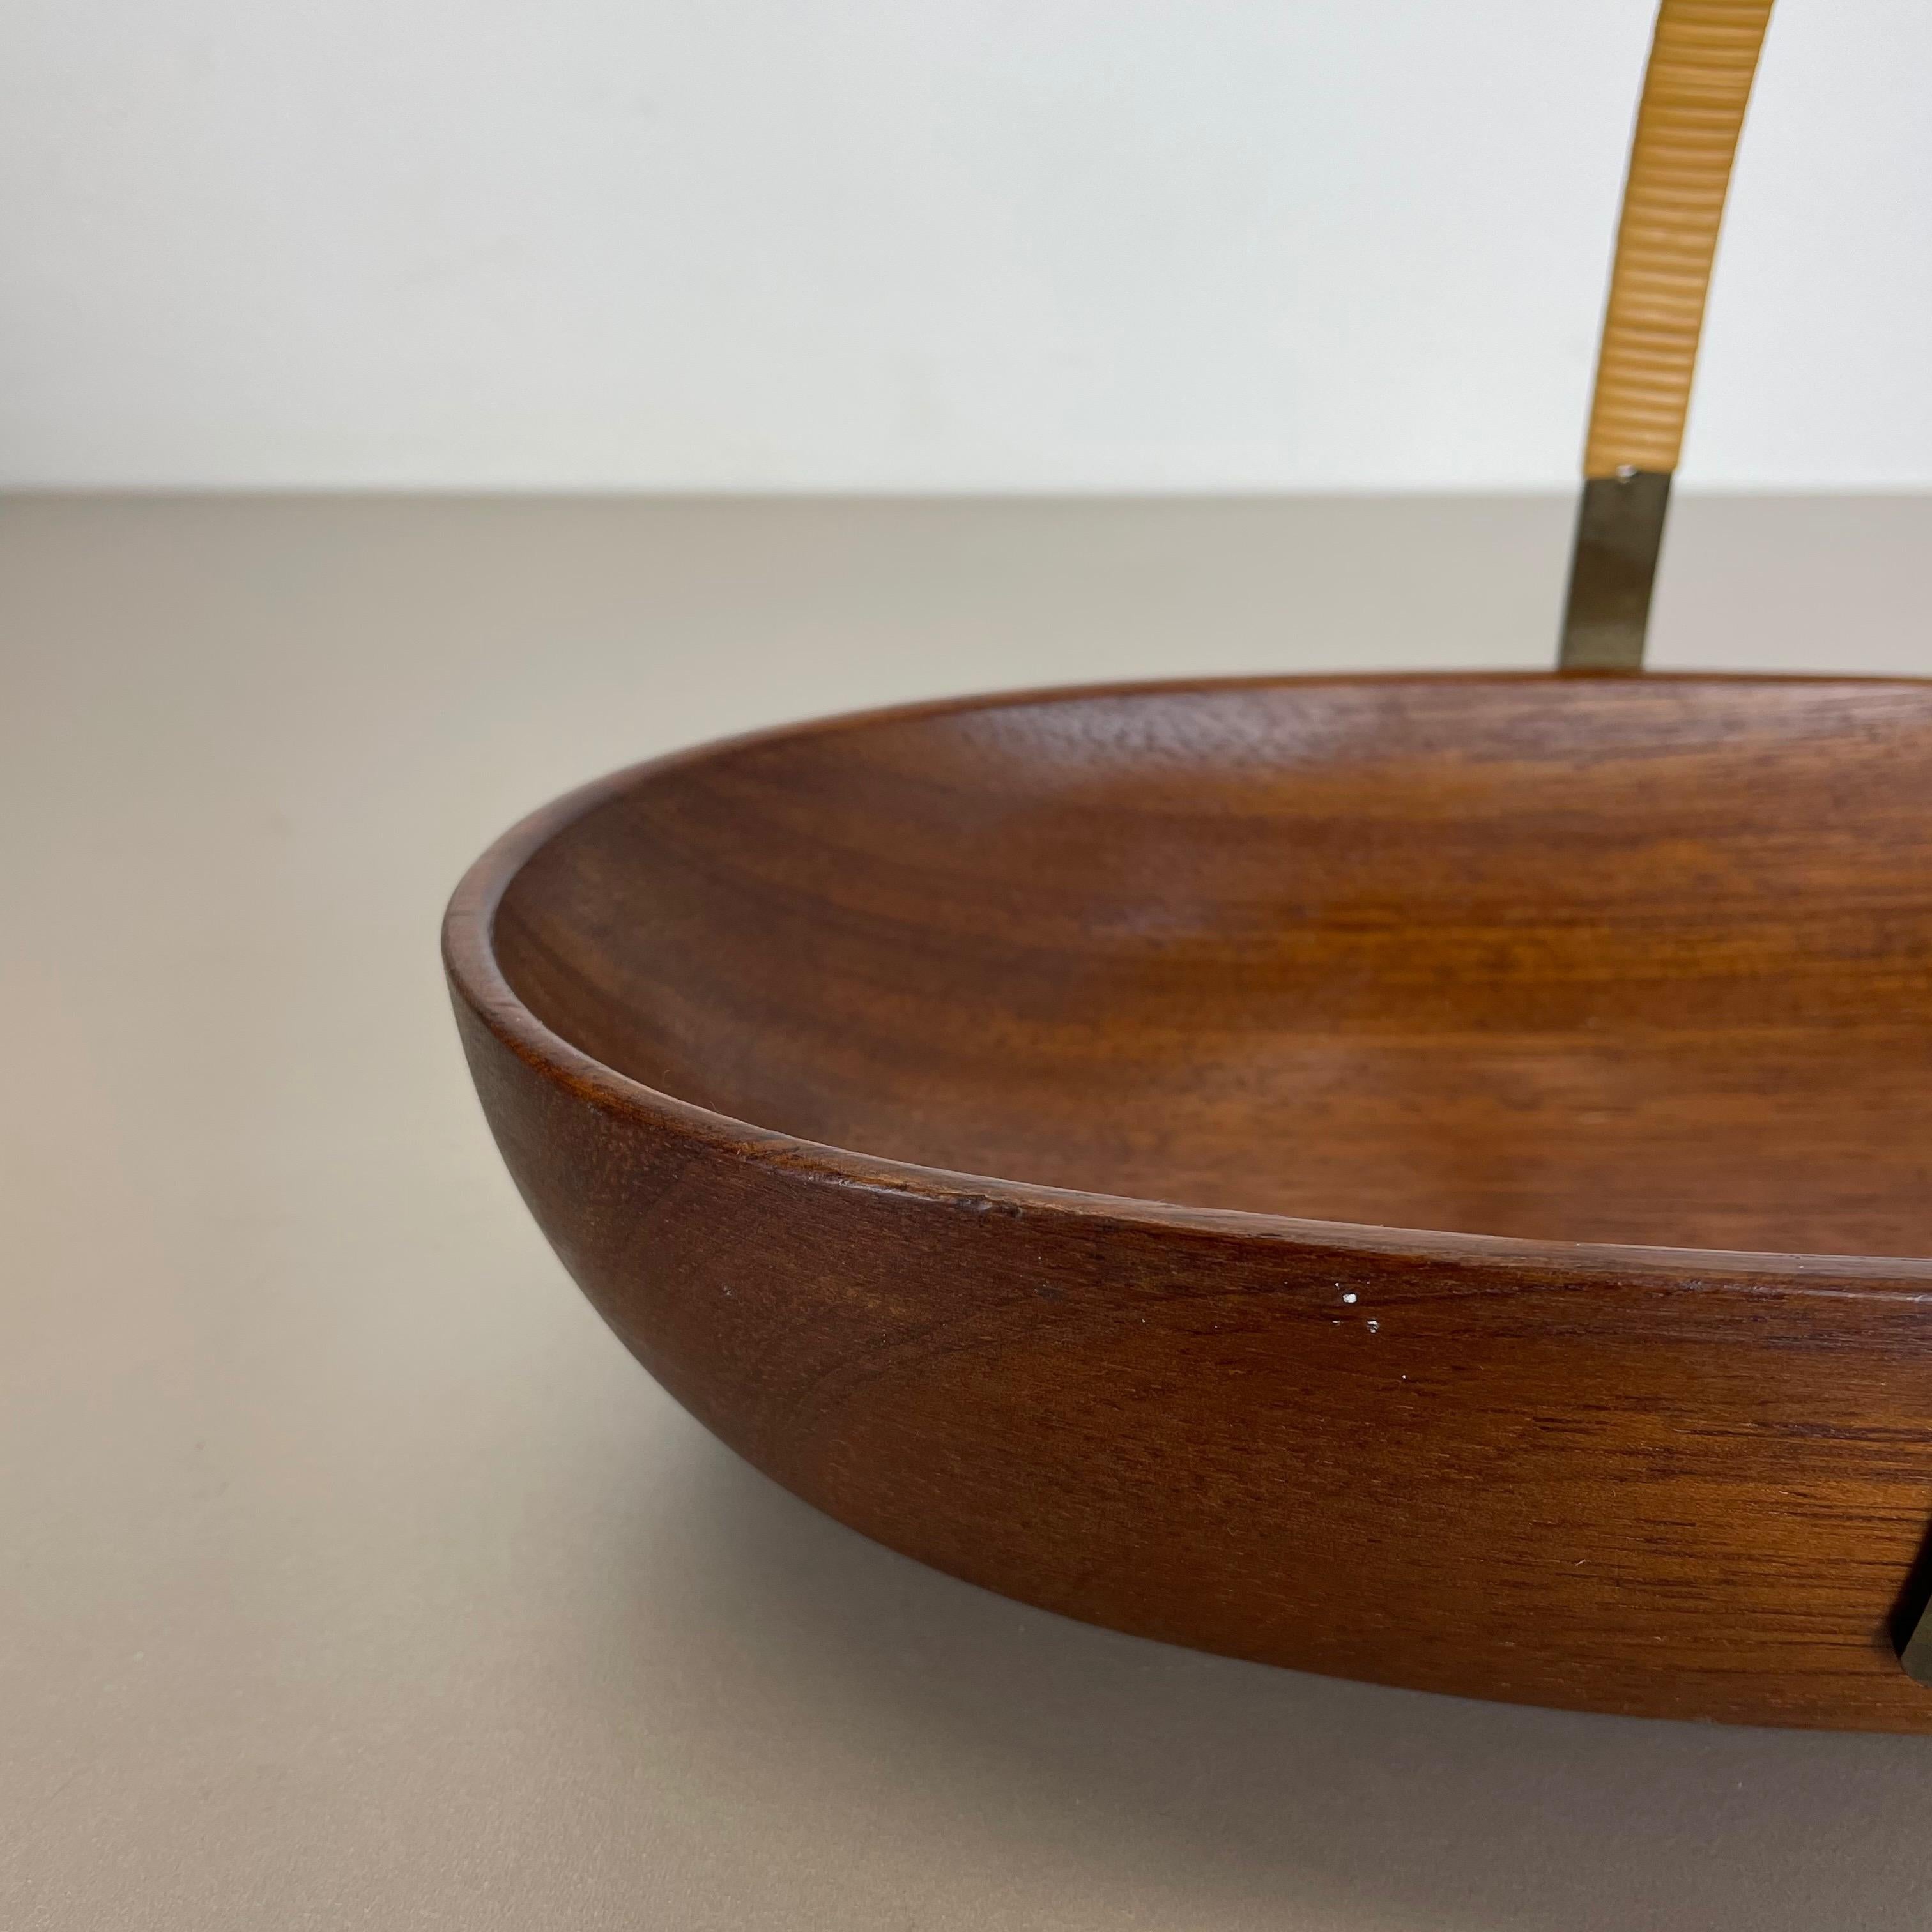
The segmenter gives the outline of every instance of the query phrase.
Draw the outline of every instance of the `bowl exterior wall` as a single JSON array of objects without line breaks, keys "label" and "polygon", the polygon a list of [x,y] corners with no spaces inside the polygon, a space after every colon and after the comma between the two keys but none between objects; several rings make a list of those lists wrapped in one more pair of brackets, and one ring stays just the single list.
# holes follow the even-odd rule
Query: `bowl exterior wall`
[{"label": "bowl exterior wall", "polygon": [[1932,1306],[1910,1286],[1828,1261],[1752,1273],[1747,1257],[1510,1243],[1163,1210],[862,1162],[730,1124],[547,1056],[512,999],[478,985],[458,957],[453,982],[463,1041],[490,1125],[524,1197],[570,1272],[636,1358],[695,1417],[768,1475],[846,1524],[928,1564],[1047,1609],[1120,1630],[1282,1666],[1460,1694],[1629,1714],[1819,1726],[1932,1731],[1932,1695],[1898,1666],[1894,1624],[1912,1604],[1932,1502]]}]

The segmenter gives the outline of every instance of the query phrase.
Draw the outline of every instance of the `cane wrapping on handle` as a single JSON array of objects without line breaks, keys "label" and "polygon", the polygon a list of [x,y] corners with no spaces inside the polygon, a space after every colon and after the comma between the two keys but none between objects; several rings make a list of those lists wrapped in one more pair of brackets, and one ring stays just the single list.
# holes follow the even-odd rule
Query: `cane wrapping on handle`
[{"label": "cane wrapping on handle", "polygon": [[1733,160],[1772,0],[1662,0],[1637,118],[1622,208],[1584,463],[1584,482],[1558,662],[1563,670],[1639,670],[1672,477],[1678,460],[1706,299]]}]

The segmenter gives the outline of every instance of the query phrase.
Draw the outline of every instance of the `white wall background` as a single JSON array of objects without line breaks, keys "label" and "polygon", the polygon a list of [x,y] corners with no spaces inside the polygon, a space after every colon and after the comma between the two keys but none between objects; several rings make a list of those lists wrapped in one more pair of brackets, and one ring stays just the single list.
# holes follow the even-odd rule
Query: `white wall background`
[{"label": "white wall background", "polygon": [[[1651,0],[0,0],[0,481],[17,485],[1121,490],[1519,487],[1558,482],[1573,472]],[[1932,8],[1922,0],[1780,0],[1741,160],[1684,473],[1709,485],[1890,486],[1932,484]]]}]

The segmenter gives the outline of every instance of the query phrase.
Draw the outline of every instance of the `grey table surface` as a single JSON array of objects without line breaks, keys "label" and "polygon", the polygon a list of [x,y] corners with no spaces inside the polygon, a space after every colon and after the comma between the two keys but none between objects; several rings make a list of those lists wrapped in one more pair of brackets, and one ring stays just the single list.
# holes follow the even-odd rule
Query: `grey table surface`
[{"label": "grey table surface", "polygon": [[[0,1128],[0,1924],[19,1928],[1907,1928],[1932,1917],[1932,1741],[1700,1728],[1492,1706],[1276,1672],[1075,1626],[928,1572],[820,1517],[738,1462],[649,1383],[572,1288],[513,1196],[466,1086],[435,959],[440,906],[463,864],[515,814],[584,776],[673,744],[801,714],[971,688],[1227,670],[1542,664],[1553,635],[1569,511],[1556,498],[1080,503],[64,498],[0,506],[0,986],[8,1018]],[[1932,667],[1922,587],[1932,499],[1684,500],[1665,562],[1658,664],[1915,671]]]}]

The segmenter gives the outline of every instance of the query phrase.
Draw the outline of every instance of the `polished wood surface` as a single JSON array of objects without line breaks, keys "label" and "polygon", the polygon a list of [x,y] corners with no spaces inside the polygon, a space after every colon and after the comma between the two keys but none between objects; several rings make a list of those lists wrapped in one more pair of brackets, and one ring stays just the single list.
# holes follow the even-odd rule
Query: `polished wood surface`
[{"label": "polished wood surface", "polygon": [[1103,690],[920,708],[740,740],[619,775],[526,820],[477,864],[452,903],[446,950],[471,1066],[506,1160],[561,1256],[618,1333],[671,1392],[760,1468],[845,1522],[944,1569],[1076,1617],[1268,1661],[1444,1690],[1635,1713],[1932,1730],[1932,1694],[1902,1674],[1894,1648],[1932,1510],[1932,688],[1906,681],[1479,677],[1302,680]]}]

